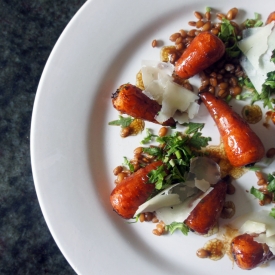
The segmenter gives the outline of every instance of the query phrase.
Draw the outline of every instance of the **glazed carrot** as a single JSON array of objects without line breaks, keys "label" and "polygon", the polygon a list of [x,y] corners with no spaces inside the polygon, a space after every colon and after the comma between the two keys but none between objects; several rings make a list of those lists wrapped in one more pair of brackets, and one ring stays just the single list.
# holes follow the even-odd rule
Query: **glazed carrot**
[{"label": "glazed carrot", "polygon": [[126,178],[119,184],[115,187],[110,196],[110,201],[113,208],[119,215],[126,219],[132,218],[135,213],[140,205],[144,203],[149,197],[155,189],[155,185],[148,182],[148,173],[153,170],[157,169],[158,167],[162,165],[162,161],[157,161],[150,164],[145,167],[138,170],[130,176]]},{"label": "glazed carrot", "polygon": [[217,222],[223,207],[225,201],[227,186],[227,179],[220,180],[215,186],[213,190],[203,198],[191,212],[190,214],[184,222],[188,227],[194,231],[199,234],[206,234],[215,226]]},{"label": "glazed carrot", "polygon": [[186,79],[191,77],[203,70],[207,68],[214,63],[220,59],[223,55],[225,51],[225,46],[223,42],[216,36],[208,32],[202,32],[195,37],[192,41],[188,48],[186,49],[178,60],[175,65],[175,73],[182,78]]},{"label": "glazed carrot", "polygon": [[234,259],[237,265],[241,268],[245,270],[249,270],[254,268],[260,265],[265,263],[271,259],[275,257],[266,244],[259,243],[253,240],[253,236],[252,236],[248,234],[244,234],[236,237],[232,240],[231,245],[231,252]]},{"label": "glazed carrot", "polygon": [[[125,84],[120,86],[116,92],[112,96],[112,101],[114,108],[123,113],[127,114],[132,117],[146,120],[155,123],[159,124],[155,119],[155,117],[161,109],[161,105],[158,104],[157,101],[151,99],[141,92],[142,90],[135,86],[131,84]],[[175,122],[173,118],[172,117],[161,125],[170,126],[175,126]]]},{"label": "glazed carrot", "polygon": [[270,13],[270,14],[267,19],[266,21],[266,25],[272,22],[273,21],[275,21],[275,12],[274,12]]},{"label": "glazed carrot", "polygon": [[255,134],[247,123],[234,111],[231,108],[226,102],[221,99],[216,98],[214,95],[208,92],[200,92],[200,97],[203,102],[207,108],[210,114],[216,123],[223,141],[225,151],[228,159],[230,163],[234,166],[239,167],[254,163],[261,160],[264,156],[265,152],[265,149],[259,137]]}]

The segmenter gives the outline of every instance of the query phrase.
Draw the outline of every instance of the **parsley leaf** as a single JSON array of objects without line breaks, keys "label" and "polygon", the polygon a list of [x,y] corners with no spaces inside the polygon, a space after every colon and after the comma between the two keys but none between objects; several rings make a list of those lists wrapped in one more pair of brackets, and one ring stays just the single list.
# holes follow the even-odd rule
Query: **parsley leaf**
[{"label": "parsley leaf", "polygon": [[149,177],[149,183],[154,183],[155,185],[155,189],[160,190],[164,188],[164,180],[167,175],[164,169],[164,166],[162,165],[155,170],[150,171],[148,175]]},{"label": "parsley leaf", "polygon": [[268,184],[267,188],[269,192],[274,192],[275,194],[275,179],[274,175],[270,174],[268,176]]},{"label": "parsley leaf", "polygon": [[108,123],[108,125],[121,126],[123,128],[127,127],[133,122],[134,118],[130,117],[131,116],[126,117],[119,115],[119,119],[117,120],[112,121]]},{"label": "parsley leaf", "polygon": [[189,229],[184,223],[180,222],[174,222],[169,225],[167,225],[165,226],[165,230],[170,232],[170,234],[173,234],[176,230],[180,230],[184,235],[188,235]]},{"label": "parsley leaf", "polygon": [[131,173],[132,172],[133,174],[134,170],[134,166],[125,156],[124,159],[124,163],[127,167],[128,165],[128,167]]},{"label": "parsley leaf", "polygon": [[144,153],[146,153],[152,156],[154,156],[160,159],[162,156],[162,149],[159,147],[150,147],[148,148],[144,148],[142,149]]},{"label": "parsley leaf", "polygon": [[191,138],[189,142],[189,144],[193,147],[197,149],[201,149],[202,147],[206,147],[208,145],[208,141],[211,141],[211,138],[209,137],[204,137],[203,138],[202,133],[198,132],[194,134]]},{"label": "parsley leaf", "polygon": [[227,56],[232,58],[237,57],[239,56],[241,52],[237,45],[237,43],[240,38],[236,36],[235,29],[235,28],[231,23],[229,19],[228,21],[225,17],[224,19],[223,17],[221,25],[221,29],[218,35],[219,38],[224,42],[226,49],[225,49]]},{"label": "parsley leaf", "polygon": [[273,217],[275,220],[275,208],[272,208],[269,214],[269,216]]},{"label": "parsley leaf", "polygon": [[141,144],[147,144],[147,143],[151,142],[154,137],[158,137],[152,133],[147,127],[146,129],[146,134],[145,138],[141,141]]},{"label": "parsley leaf", "polygon": [[250,193],[256,197],[256,198],[260,200],[264,200],[264,194],[257,189],[252,186],[250,190]]},{"label": "parsley leaf", "polygon": [[254,13],[254,17],[255,15],[254,19],[246,19],[244,23],[242,24],[247,28],[259,27],[263,25],[262,19],[261,21],[260,19],[260,15],[258,13]]},{"label": "parsley leaf", "polygon": [[193,133],[197,133],[196,132],[203,129],[204,127],[204,123],[196,123],[190,122],[183,125],[188,126],[188,128],[185,133],[188,135]]}]

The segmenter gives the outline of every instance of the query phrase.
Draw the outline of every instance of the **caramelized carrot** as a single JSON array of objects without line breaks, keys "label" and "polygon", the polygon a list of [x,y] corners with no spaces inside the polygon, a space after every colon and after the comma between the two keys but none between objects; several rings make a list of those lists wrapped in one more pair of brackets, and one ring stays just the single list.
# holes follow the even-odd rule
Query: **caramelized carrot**
[{"label": "caramelized carrot", "polygon": [[[161,105],[158,104],[157,101],[151,99],[141,92],[142,90],[135,86],[131,84],[125,84],[120,86],[118,90],[112,95],[112,101],[114,108],[123,113],[127,114],[132,117],[146,120],[155,123],[159,124],[155,119],[155,117],[161,109]],[[161,125],[170,126],[175,126],[175,122],[173,118],[172,117]]]},{"label": "caramelized carrot", "polygon": [[216,123],[223,141],[225,151],[228,159],[230,163],[234,166],[239,167],[254,163],[261,160],[265,154],[265,150],[263,145],[261,141],[257,135],[252,130],[248,124],[234,111],[231,108],[226,102],[221,99],[216,98],[214,95],[208,92],[200,92],[200,97],[203,102],[207,108],[210,114]]},{"label": "caramelized carrot", "polygon": [[227,179],[223,179],[218,182],[214,187],[214,189],[201,200],[196,207],[192,210],[190,214],[184,222],[188,227],[197,233],[202,234],[206,234],[215,226],[217,222],[223,207],[225,201],[227,186]]},{"label": "caramelized carrot", "polygon": [[275,12],[274,12],[270,13],[270,14],[267,19],[266,21],[266,25],[272,22],[273,21],[275,21]]},{"label": "caramelized carrot", "polygon": [[195,37],[192,41],[188,48],[186,49],[178,60],[175,65],[175,70],[176,74],[182,78],[186,79],[191,77],[203,70],[207,68],[214,63],[220,59],[223,55],[225,51],[225,46],[223,42],[216,36],[209,32],[202,32]]},{"label": "caramelized carrot", "polygon": [[241,268],[245,270],[249,270],[254,268],[260,265],[265,263],[271,259],[275,257],[266,244],[259,243],[253,240],[253,236],[252,236],[248,234],[244,234],[236,237],[232,240],[231,245],[231,252],[234,259],[237,265]]},{"label": "caramelized carrot", "polygon": [[158,167],[162,165],[162,161],[157,161],[150,164],[145,167],[138,170],[134,173],[125,179],[119,184],[115,187],[110,196],[110,201],[113,208],[119,215],[126,219],[134,218],[133,217],[139,206],[145,202],[155,189],[155,185],[148,182],[148,173],[153,170],[157,169]]}]

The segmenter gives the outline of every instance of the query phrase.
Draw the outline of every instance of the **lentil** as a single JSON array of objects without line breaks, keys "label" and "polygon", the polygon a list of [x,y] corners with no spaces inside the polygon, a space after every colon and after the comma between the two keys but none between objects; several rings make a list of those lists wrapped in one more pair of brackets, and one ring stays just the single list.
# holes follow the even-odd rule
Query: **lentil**
[{"label": "lentil", "polygon": [[196,21],[190,21],[189,20],[188,25],[192,26],[196,26]]},{"label": "lentil", "polygon": [[198,28],[198,29],[202,27],[205,23],[204,21],[200,20],[196,22],[196,28]]},{"label": "lentil", "polygon": [[205,14],[205,18],[209,21],[211,20],[211,14],[208,10]]},{"label": "lentil", "polygon": [[197,19],[202,20],[203,18],[203,16],[200,12],[196,11],[195,10],[194,14]]},{"label": "lentil", "polygon": [[168,128],[166,127],[161,127],[158,133],[159,136],[162,137],[166,136],[168,132]]},{"label": "lentil", "polygon": [[156,39],[155,38],[152,42],[152,46],[153,48],[157,47],[158,43]]},{"label": "lentil", "polygon": [[211,23],[212,22],[208,21],[201,27],[201,31],[209,31],[211,28]]},{"label": "lentil", "polygon": [[126,128],[122,128],[121,131],[120,136],[124,138],[130,135],[131,134],[131,130],[130,127],[124,127]]},{"label": "lentil", "polygon": [[175,33],[171,35],[169,39],[173,42],[175,42],[177,38],[178,38],[182,35],[179,33]]},{"label": "lentil", "polygon": [[230,9],[227,14],[226,17],[228,20],[234,20],[236,17],[238,13],[238,9],[234,7],[235,8]]},{"label": "lentil", "polygon": [[118,166],[113,170],[113,174],[116,176],[123,171],[123,167],[122,166]]},{"label": "lentil", "polygon": [[202,249],[198,249],[196,253],[196,255],[200,258],[208,258],[210,255],[210,251],[209,251],[205,249],[201,248]]},{"label": "lentil", "polygon": [[145,217],[144,213],[141,213],[139,216],[139,220],[140,222],[144,222],[145,221]]},{"label": "lentil", "polygon": [[119,172],[121,173],[118,173],[115,183],[117,184],[121,183],[124,179],[125,177],[126,179],[127,174],[123,172]]}]

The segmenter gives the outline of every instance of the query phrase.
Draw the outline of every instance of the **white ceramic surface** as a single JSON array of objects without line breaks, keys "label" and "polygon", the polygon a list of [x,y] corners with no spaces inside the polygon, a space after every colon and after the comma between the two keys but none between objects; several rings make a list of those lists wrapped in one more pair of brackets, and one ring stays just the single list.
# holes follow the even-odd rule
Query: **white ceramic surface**
[{"label": "white ceramic surface", "polygon": [[[143,135],[124,139],[119,137],[119,128],[108,126],[108,122],[117,118],[118,114],[111,106],[111,94],[120,84],[128,82],[135,83],[135,74],[139,71],[142,58],[159,60],[159,48],[151,48],[152,39],[159,39],[169,45],[169,35],[183,28],[190,28],[186,22],[196,19],[192,13],[196,10],[204,12],[206,5],[224,13],[236,5],[240,10],[238,17],[239,21],[254,17],[254,12],[262,13],[264,20],[268,14],[275,9],[273,0],[258,1],[168,0],[141,0],[137,1],[119,0],[93,0],[86,3],[75,16],[64,31],[55,46],[44,70],[38,89],[34,107],[31,131],[31,156],[34,180],[40,204],[47,223],[54,238],[65,257],[78,274],[133,274],[168,275],[175,274],[231,274],[274,274],[275,260],[266,268],[260,268],[247,272],[233,266],[227,256],[218,262],[196,258],[196,250],[204,245],[206,239],[192,234],[186,237],[179,233],[169,236],[156,237],[151,232],[154,226],[150,223],[128,224],[114,213],[109,203],[109,194],[114,186],[112,170],[123,161],[123,156],[131,157],[133,149],[137,147]],[[251,171],[236,182],[237,190],[234,200],[240,206],[237,211],[237,215],[258,207],[256,202],[246,191],[257,179]],[[266,148],[274,147],[274,127],[264,128],[262,122],[253,127],[264,141]],[[218,142],[219,136],[213,122],[204,111],[206,115],[201,119],[207,123],[204,133],[213,137],[213,143]],[[157,129],[155,125],[146,123],[146,127]],[[267,171],[275,171],[274,162]],[[239,111],[242,106],[236,106]]]}]

